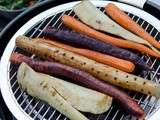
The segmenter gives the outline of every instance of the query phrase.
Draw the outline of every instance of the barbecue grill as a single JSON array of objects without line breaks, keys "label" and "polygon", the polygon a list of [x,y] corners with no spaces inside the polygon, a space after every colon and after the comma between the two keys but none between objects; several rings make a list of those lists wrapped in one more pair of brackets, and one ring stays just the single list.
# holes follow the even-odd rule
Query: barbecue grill
[{"label": "barbecue grill", "polygon": [[[16,79],[17,71],[18,67],[14,65],[9,62],[9,58],[12,52],[22,53],[26,55],[34,58],[34,55],[29,54],[20,49],[15,46],[15,40],[17,36],[21,35],[25,35],[31,38],[40,37],[44,29],[48,26],[52,26],[60,29],[60,28],[64,27],[60,19],[62,15],[66,14],[71,16],[76,17],[76,16],[72,9],[73,6],[79,2],[73,2],[57,6],[44,11],[35,16],[18,29],[9,41],[10,41],[7,46],[4,52],[1,60],[0,71],[1,74],[0,77],[2,95],[8,107],[15,117],[20,120],[60,120],[65,120],[69,119],[62,114],[44,102],[30,96],[26,92],[22,90],[18,84]],[[131,6],[121,3],[116,2],[112,2],[126,12],[129,16],[146,30],[150,34],[156,39],[160,39],[160,21],[151,15],[144,11],[135,7]],[[146,118],[148,120],[160,120],[160,105],[159,100],[154,97],[145,95],[138,93],[132,92],[128,92],[129,95],[132,96],[145,111],[147,115]],[[136,118],[131,116],[121,109],[114,101],[111,107],[107,112],[97,115],[82,113],[92,120],[131,120]],[[144,74],[139,73],[139,76],[143,77],[156,82],[160,84],[160,65],[159,60],[148,56],[142,56],[142,57],[150,67],[154,69],[154,71]],[[104,12],[104,6],[112,1],[92,1],[100,10]]]}]

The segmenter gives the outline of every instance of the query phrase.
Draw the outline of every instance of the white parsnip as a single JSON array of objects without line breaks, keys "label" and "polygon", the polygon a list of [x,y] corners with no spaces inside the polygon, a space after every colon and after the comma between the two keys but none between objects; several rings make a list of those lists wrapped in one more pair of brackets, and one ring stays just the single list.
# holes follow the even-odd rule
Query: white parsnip
[{"label": "white parsnip", "polygon": [[52,45],[52,47],[50,46],[45,45],[41,43],[34,42],[30,40],[29,39],[29,38],[22,36],[21,36],[16,39],[16,45],[24,50],[35,54],[41,57],[46,59],[50,59],[55,60],[61,63],[77,68],[85,71],[100,79],[110,83],[114,85],[122,87],[126,89],[139,92],[150,95],[155,96],[158,98],[160,97],[160,84],[157,83],[134,75],[130,74],[127,73],[111,67],[97,62],[93,60],[87,58],[76,54],[57,47]]},{"label": "white parsnip", "polygon": [[74,108],[61,96],[53,86],[54,85],[50,84],[51,82],[51,80],[47,80],[49,79],[47,77],[43,77],[44,79],[41,78],[42,76],[36,73],[24,63],[23,62],[19,68],[17,76],[18,83],[20,84],[23,89],[27,91],[27,93],[42,100],[47,102],[50,105],[59,111],[72,120],[89,120],[86,117]]},{"label": "white parsnip", "polygon": [[[20,68],[18,74],[18,80],[19,82],[22,86],[23,87],[25,82],[26,83],[33,82],[39,80],[41,84],[40,83],[40,87],[44,87],[44,85],[45,83],[46,85],[45,87],[47,87],[49,83],[50,84],[52,88],[53,88],[70,104],[75,108],[83,112],[89,112],[95,114],[100,114],[107,111],[110,107],[112,103],[112,98],[99,92],[86,88],[80,86],[57,78],[53,77],[50,76],[45,74],[37,73],[30,68],[29,66],[24,63],[23,63]],[[27,86],[25,83],[26,86],[25,87],[29,88],[31,86]],[[39,86],[37,86],[38,88],[36,89],[39,89]],[[51,100],[50,102],[52,102]]]}]

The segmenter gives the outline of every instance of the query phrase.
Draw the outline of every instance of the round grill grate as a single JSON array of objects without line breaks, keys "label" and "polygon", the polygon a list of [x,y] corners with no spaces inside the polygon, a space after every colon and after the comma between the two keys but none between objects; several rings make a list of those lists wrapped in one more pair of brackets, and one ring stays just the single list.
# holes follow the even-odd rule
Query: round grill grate
[{"label": "round grill grate", "polygon": [[[25,92],[21,89],[17,82],[16,78],[18,66],[16,66],[8,62],[8,68],[7,72],[8,76],[8,80],[10,85],[11,92],[16,101],[21,109],[32,118],[36,120],[41,120],[45,119],[50,120],[67,120],[67,118],[63,115],[47,104],[37,99],[30,96]],[[58,12],[55,14],[48,17],[46,17],[42,20],[38,22],[23,34],[31,38],[39,37],[41,36],[43,31],[47,26],[51,26],[59,29],[64,28],[64,26],[60,19],[65,14],[78,18],[77,17],[72,9],[66,10],[65,10]],[[93,120],[130,120],[132,119],[130,115],[129,115],[119,107],[119,105],[115,102],[114,101],[110,109],[106,112],[100,115],[95,115],[83,113],[90,119]],[[159,105],[158,100],[154,97],[148,96],[138,93],[133,92],[129,92],[127,93],[131,96],[138,102],[148,115],[150,115]],[[138,75],[145,78],[158,82],[160,82],[159,80],[160,76],[160,64],[158,60],[148,56],[142,56],[142,60],[143,58],[149,66],[155,70],[149,73],[139,73]],[[160,34],[158,30],[146,21],[143,19],[131,13],[126,12],[130,17],[140,25],[150,34],[158,40],[159,38],[160,40]],[[37,57],[22,50],[16,47],[15,46],[13,52],[16,52],[21,53],[34,58],[39,59]],[[104,8],[103,7],[99,7],[100,10],[104,12]]]}]

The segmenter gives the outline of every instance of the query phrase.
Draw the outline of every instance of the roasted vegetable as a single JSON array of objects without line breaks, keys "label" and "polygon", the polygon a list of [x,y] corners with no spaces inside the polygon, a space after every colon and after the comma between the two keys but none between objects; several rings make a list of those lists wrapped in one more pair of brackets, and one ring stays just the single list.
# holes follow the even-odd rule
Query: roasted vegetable
[{"label": "roasted vegetable", "polygon": [[96,8],[89,0],[85,0],[81,2],[80,3],[75,5],[73,8],[74,11],[81,21],[82,21],[86,24],[98,30],[99,30],[113,34],[119,36],[128,40],[135,41],[139,42],[137,43],[141,43],[143,44],[144,42],[145,41],[141,38],[137,36],[129,31],[128,31],[115,22],[102,12]]},{"label": "roasted vegetable", "polygon": [[112,84],[131,90],[140,92],[146,94],[152,95],[157,97],[158,99],[160,96],[160,86],[158,83],[144,79],[140,77],[133,75],[127,73],[119,70],[100,63],[98,63],[95,61],[87,58],[68,51],[55,46],[53,48],[53,45],[51,46],[36,42],[32,41],[32,39],[22,36],[20,36],[16,38],[16,45],[20,48],[31,53],[33,53],[45,59],[51,59],[59,62],[85,71],[100,79]]},{"label": "roasted vegetable", "polygon": [[55,87],[54,81],[57,79],[46,75],[36,73],[24,63],[24,64],[21,65],[18,70],[17,77],[18,83],[21,85],[22,89],[26,90],[29,95],[36,97],[46,102],[53,107],[59,111],[72,120],[88,120],[87,118],[74,108],[72,107],[70,103],[68,103],[65,99],[59,92]]},{"label": "roasted vegetable", "polygon": [[160,58],[160,55],[147,47],[141,44],[140,44],[130,41],[118,38],[110,36],[101,32],[97,31],[94,29],[93,29],[79,21],[72,17],[67,15],[63,15],[65,16],[62,16],[62,20],[65,25],[73,30],[82,34],[87,35],[98,40],[100,40],[104,42],[112,44],[118,47],[124,48],[131,49],[141,52],[142,54],[146,54],[150,55],[154,57]]},{"label": "roasted vegetable", "polygon": [[[28,67],[25,64],[26,68],[25,71],[21,71],[24,72],[25,75],[24,77],[29,76],[36,75],[42,79],[41,82],[43,82],[43,86],[47,80],[51,82],[48,82],[51,84],[53,88],[55,88],[58,93],[62,96],[63,96],[65,100],[69,103],[75,108],[81,111],[85,112],[89,112],[95,114],[99,114],[104,112],[108,110],[110,107],[112,103],[112,98],[108,96],[101,93],[97,92],[96,91],[85,88],[72,83],[70,83],[60,79],[51,77],[43,74],[39,75],[32,70]],[[40,67],[42,68],[44,67],[46,71],[47,69],[45,65],[44,66],[45,62],[39,62],[37,67],[34,66],[35,69],[36,67],[41,73],[41,71],[46,72],[41,69],[37,68]],[[57,68],[58,70],[59,66],[64,69],[65,69],[65,64],[64,66],[60,64],[56,63],[54,64],[54,62],[52,66],[56,66],[57,67],[52,68],[52,72],[49,73],[53,73],[53,69],[56,68]],[[32,76],[30,80],[28,77],[28,81],[33,79],[32,78]],[[44,65],[40,66],[41,63]],[[34,61],[34,63],[38,63],[36,62]],[[62,69],[61,72],[62,73],[63,73]],[[31,62],[34,60],[30,61]],[[22,79],[21,81],[23,81]],[[47,62],[46,63],[47,65]],[[49,62],[48,63],[49,65]],[[26,79],[27,81],[27,78]]]},{"label": "roasted vegetable", "polygon": [[81,55],[94,60],[96,61],[110,66],[121,70],[126,72],[130,72],[129,73],[134,71],[135,67],[135,66],[132,62],[121,59],[111,56],[102,54],[98,52],[89,50],[87,49],[83,49],[77,48],[64,44],[60,43],[56,41],[53,41],[53,38],[51,42],[51,40],[45,40],[41,39],[43,40],[37,40],[37,42],[47,43],[51,45],[53,44],[53,45],[67,50]]},{"label": "roasted vegetable", "polygon": [[44,31],[43,35],[47,37],[54,38],[58,38],[59,41],[62,41],[77,45],[82,46],[89,49],[93,50],[110,55],[123,59],[128,60],[132,62],[136,65],[140,67],[138,68],[143,68],[145,70],[150,70],[150,69],[140,57],[132,52],[121,48],[119,48],[108,43],[102,42],[104,41],[99,41],[93,38],[80,34],[79,33],[67,30],[60,30],[49,27]]},{"label": "roasted vegetable", "polygon": [[[160,55],[160,54],[159,50],[155,49],[158,48],[160,49],[160,43],[157,41],[150,35],[141,27],[135,22],[127,15],[121,10],[118,7],[111,3],[109,3],[105,8],[106,11],[109,16],[123,27],[128,30],[129,30],[134,33],[143,38],[144,40],[143,39],[144,43],[142,43],[150,47],[151,48]],[[152,47],[154,46],[157,48]]]},{"label": "roasted vegetable", "polygon": [[[53,62],[44,62],[36,60],[34,60],[21,54],[13,53],[12,54],[10,58],[10,61],[15,64],[20,64],[23,62],[27,63],[30,66],[35,70],[39,72],[50,74],[59,75],[69,78],[87,87],[95,90],[110,96],[112,97],[121,104],[126,111],[127,112],[128,112],[132,115],[136,116],[137,117],[142,117],[144,116],[144,112],[136,102],[130,97],[125,93],[115,87],[112,86],[99,80],[92,76],[82,71],[68,66]],[[97,109],[93,109],[93,111],[97,111]],[[103,106],[101,109],[104,107],[106,108],[106,106]],[[90,101],[87,101],[85,98],[86,102],[88,102]]]}]

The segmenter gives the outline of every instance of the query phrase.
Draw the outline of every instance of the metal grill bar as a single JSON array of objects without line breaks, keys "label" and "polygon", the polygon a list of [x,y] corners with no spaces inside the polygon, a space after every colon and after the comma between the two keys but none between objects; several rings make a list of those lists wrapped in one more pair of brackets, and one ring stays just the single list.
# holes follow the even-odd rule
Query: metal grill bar
[{"label": "metal grill bar", "polygon": [[102,114],[100,114],[97,118],[97,120],[99,120]]},{"label": "metal grill bar", "polygon": [[111,107],[107,115],[106,114],[105,120],[107,120],[113,108],[113,106],[111,106]]},{"label": "metal grill bar", "polygon": [[48,108],[44,114],[43,115],[41,119],[42,120],[43,120],[45,116],[50,109],[50,107],[48,107]]},{"label": "metal grill bar", "polygon": [[11,67],[8,71],[10,73],[13,69],[15,66],[15,65]]},{"label": "metal grill bar", "polygon": [[32,98],[24,109],[25,110],[28,108],[34,99]]},{"label": "metal grill bar", "polygon": [[117,110],[113,118],[112,119],[112,120],[116,119],[116,117],[120,110]]},{"label": "metal grill bar", "polygon": [[64,11],[61,15],[55,22],[52,26],[53,28],[60,20],[61,16],[63,16],[65,12]]},{"label": "metal grill bar", "polygon": [[32,38],[35,34],[37,31],[37,29],[38,31],[40,27],[44,24],[45,20],[43,20],[40,24],[36,30],[35,28],[35,31],[31,34],[30,38]]},{"label": "metal grill bar", "polygon": [[19,87],[13,92],[14,96],[18,91],[19,89],[20,91],[20,87]]},{"label": "metal grill bar", "polygon": [[148,112],[150,115],[151,112],[151,110],[152,112],[157,102],[157,101],[156,99],[152,106]]},{"label": "metal grill bar", "polygon": [[156,76],[157,72],[158,73],[160,66],[160,65],[159,65],[154,74],[152,78],[151,77],[152,82]]},{"label": "metal grill bar", "polygon": [[144,108],[142,109],[146,108],[147,104],[148,105],[151,98],[150,96],[147,96],[146,102],[147,101],[142,108]]},{"label": "metal grill bar", "polygon": [[12,76],[11,75],[10,81],[14,78],[17,73],[16,71]]},{"label": "metal grill bar", "polygon": [[55,109],[51,115],[48,120],[51,120],[54,115],[56,111]]},{"label": "metal grill bar", "polygon": [[14,83],[10,86],[13,88],[17,82],[18,81],[14,81]]},{"label": "metal grill bar", "polygon": [[[39,118],[38,117],[39,115],[44,108],[45,106],[45,104],[42,104],[39,110],[37,112],[36,107],[38,107],[40,102],[39,99],[36,103],[32,103],[37,100],[35,98],[31,98],[30,101],[27,94],[26,96],[24,91],[21,91],[20,87],[16,87],[18,88],[14,91],[13,90],[14,95],[19,92],[20,92],[19,97],[18,95],[17,100],[20,100],[20,98],[24,99],[19,103],[21,106],[25,103],[27,103],[27,104],[24,108],[25,111],[29,109],[30,109],[28,114],[31,116],[32,112],[34,115],[33,119]],[[151,105],[150,103],[152,97],[150,96],[146,96],[145,101],[142,101],[142,100],[145,96],[143,95],[138,99],[135,98],[138,96],[138,93],[134,93],[136,94],[132,97],[140,104],[141,104],[144,109],[148,109],[146,108],[149,107],[148,113],[152,112],[152,111],[155,107],[158,101],[158,100],[155,99]],[[53,15],[49,20],[45,26],[42,25],[44,25],[46,21],[48,18],[43,20],[38,26],[39,27],[33,28],[34,29],[33,33],[29,36],[31,38],[36,35],[36,37],[39,37],[47,26],[49,26],[54,20],[57,15]],[[50,106],[49,108],[48,106],[46,111],[42,116],[41,114],[40,120],[45,119],[45,117],[49,111],[53,113],[50,115],[48,120],[51,120],[55,114],[56,112],[56,110],[52,111],[50,110]],[[67,12],[65,11],[61,13],[60,14],[60,15],[53,24],[53,25],[50,26],[55,27],[53,26],[58,25],[57,29],[58,28],[59,28],[63,25],[60,21],[61,16],[65,14]],[[147,74],[145,77],[146,78],[150,75],[152,74],[151,79],[151,80],[155,80],[153,79],[156,78],[157,75],[160,75],[159,70],[160,66],[158,66],[158,68],[152,73]],[[111,115],[113,108],[113,106],[111,106],[111,107],[107,113],[104,113],[105,117],[104,120],[107,120],[111,118],[109,116]],[[14,78],[16,74],[16,71],[10,78],[10,82],[13,81],[11,87],[12,89],[16,84],[17,82]],[[117,120],[117,116],[118,116],[121,110],[117,109],[117,110],[112,118],[112,120]],[[151,65],[150,67],[153,68],[157,61],[157,59],[155,59]],[[122,120],[126,117],[125,116],[123,113],[120,117],[119,115],[120,120]],[[99,119],[101,120],[101,117],[103,117],[102,113],[101,115],[98,115],[97,120]],[[154,27],[150,30],[149,35],[150,33],[151,35],[155,28]],[[59,114],[56,120],[58,120],[61,118],[62,114]],[[13,68],[16,66],[14,66],[7,71],[10,72],[15,69]],[[151,59],[151,57],[146,57],[148,58],[146,62],[147,64]],[[69,16],[74,11],[72,10],[70,10],[68,14]],[[148,29],[150,24],[147,24],[147,26],[145,28],[146,31]],[[138,19],[134,22],[138,23],[140,20],[139,16]],[[158,36],[159,32],[157,32],[154,37],[155,38]],[[144,20],[140,25],[141,26],[143,26],[145,22]],[[136,16],[134,15],[130,18],[134,19]],[[39,33],[37,36],[36,33],[39,32]],[[34,55],[32,55],[32,58],[34,58]],[[42,26],[44,27],[41,29],[40,29]],[[91,118],[94,116],[92,115],[90,118]],[[68,119],[66,118],[64,118],[64,120]],[[131,15],[129,12],[128,15]],[[75,17],[75,14],[72,16]],[[99,8],[100,10],[102,9],[100,8]],[[105,12],[105,10],[102,11]],[[16,51],[16,46],[15,49]],[[157,82],[159,81],[158,79]],[[29,108],[30,107],[32,108]]]},{"label": "metal grill bar", "polygon": [[38,100],[38,102],[34,105],[29,113],[30,116],[31,114],[35,109],[36,107],[40,102],[40,100]]},{"label": "metal grill bar", "polygon": [[[57,15],[54,15],[51,20],[47,23],[43,29],[43,30],[41,30],[37,37],[39,37],[42,33],[44,29],[48,28],[47,27],[52,21],[56,16]],[[57,21],[58,21],[58,20],[57,19]]]},{"label": "metal grill bar", "polygon": [[125,117],[124,116],[123,114],[122,117],[119,119],[121,120]]},{"label": "metal grill bar", "polygon": [[66,116],[64,120],[67,120]]},{"label": "metal grill bar", "polygon": [[20,102],[20,106],[22,106],[24,104],[28,97],[28,95],[26,96],[25,97],[21,103]]},{"label": "metal grill bar", "polygon": [[61,113],[60,113],[56,120],[59,120],[62,115]]},{"label": "metal grill bar", "polygon": [[33,119],[34,119],[38,116],[40,112],[43,108],[45,105],[43,104],[42,106],[36,114]]},{"label": "metal grill bar", "polygon": [[17,97],[17,101],[18,101],[24,92],[23,90],[20,95]]}]

